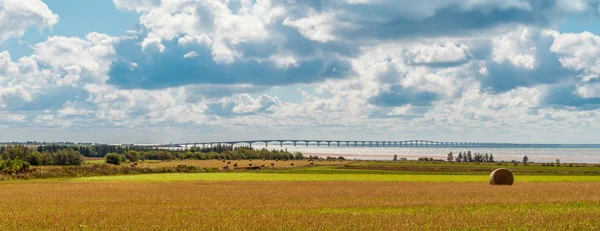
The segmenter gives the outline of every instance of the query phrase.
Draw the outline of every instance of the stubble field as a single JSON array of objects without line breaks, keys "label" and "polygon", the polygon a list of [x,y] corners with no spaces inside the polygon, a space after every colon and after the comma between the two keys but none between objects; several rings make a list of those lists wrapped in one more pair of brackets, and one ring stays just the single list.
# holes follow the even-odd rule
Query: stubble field
[{"label": "stubble field", "polygon": [[[424,178],[437,179],[436,182],[409,182],[415,175],[399,175],[369,174],[375,178],[367,178],[354,174],[349,174],[354,180],[341,180],[330,174],[250,173],[162,174],[0,182],[0,230],[34,230],[47,229],[70,230],[313,230],[416,230],[445,229],[503,229],[596,230],[600,228],[600,183],[588,182],[518,182],[512,186],[490,186],[483,180],[472,182],[450,182],[441,175],[419,175]],[[397,177],[395,181],[383,181],[376,177]],[[557,176],[537,176],[562,181]],[[595,176],[579,176],[587,181]]]}]

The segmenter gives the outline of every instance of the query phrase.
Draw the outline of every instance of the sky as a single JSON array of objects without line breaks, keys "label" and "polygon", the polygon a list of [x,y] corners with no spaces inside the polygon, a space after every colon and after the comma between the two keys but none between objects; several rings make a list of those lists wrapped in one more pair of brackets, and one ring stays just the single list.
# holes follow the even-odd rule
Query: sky
[{"label": "sky", "polygon": [[62,141],[116,143],[169,143],[261,139],[412,140],[536,143],[600,143],[600,0],[307,0],[0,0],[0,141]]}]

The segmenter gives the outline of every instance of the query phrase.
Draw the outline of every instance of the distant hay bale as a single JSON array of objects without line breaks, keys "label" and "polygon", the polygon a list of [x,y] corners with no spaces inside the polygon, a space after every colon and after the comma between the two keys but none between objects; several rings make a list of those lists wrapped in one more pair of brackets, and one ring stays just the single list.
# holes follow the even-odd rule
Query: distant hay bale
[{"label": "distant hay bale", "polygon": [[238,164],[236,163],[235,162],[233,166],[235,167],[238,167]]},{"label": "distant hay bale", "polygon": [[489,183],[492,185],[512,185],[514,182],[514,177],[512,173],[512,172],[507,169],[501,168],[495,170],[490,174],[490,178]]},{"label": "distant hay bale", "polygon": [[294,166],[294,163],[289,164],[292,166]]},{"label": "distant hay bale", "polygon": [[252,167],[252,163],[249,163],[249,166]]},{"label": "distant hay bale", "polygon": [[271,163],[271,166],[275,166],[275,164],[273,163]]}]

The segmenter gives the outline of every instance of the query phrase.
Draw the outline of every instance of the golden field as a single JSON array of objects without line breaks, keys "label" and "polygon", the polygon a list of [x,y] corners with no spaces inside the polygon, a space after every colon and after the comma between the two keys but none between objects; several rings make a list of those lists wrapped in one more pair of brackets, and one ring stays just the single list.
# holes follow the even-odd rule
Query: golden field
[{"label": "golden field", "polygon": [[317,181],[236,181],[138,182],[114,180],[94,181],[66,179],[0,182],[0,230],[7,230],[242,230],[420,230],[443,229],[501,229],[600,230],[600,183],[573,182],[531,183],[518,183],[513,186],[490,186],[483,182],[458,183],[444,182]]}]

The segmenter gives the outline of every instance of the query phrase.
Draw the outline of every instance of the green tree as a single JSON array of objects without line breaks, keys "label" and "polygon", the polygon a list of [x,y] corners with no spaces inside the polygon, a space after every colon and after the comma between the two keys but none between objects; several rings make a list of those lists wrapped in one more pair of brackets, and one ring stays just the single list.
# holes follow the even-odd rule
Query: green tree
[{"label": "green tree", "polygon": [[468,151],[467,153],[467,157],[466,160],[467,158],[466,162],[473,162],[473,158],[470,151]]},{"label": "green tree", "polygon": [[52,160],[54,165],[60,165],[64,166],[71,165],[80,165],[84,163],[84,156],[80,154],[80,153],[69,148],[65,148],[67,149],[62,149],[52,154]]},{"label": "green tree", "polygon": [[125,155],[127,159],[131,162],[137,162],[140,158],[140,153],[134,150],[129,150]]},{"label": "green tree", "polygon": [[0,172],[4,172],[9,174],[22,172],[27,170],[30,168],[30,164],[28,162],[18,159],[8,159],[0,161]]},{"label": "green tree", "polygon": [[527,165],[527,163],[529,160],[529,158],[525,155],[522,160],[524,165]]},{"label": "green tree", "polygon": [[494,157],[492,153],[490,153],[489,160],[489,162],[495,162],[494,159]]},{"label": "green tree", "polygon": [[397,161],[398,160],[398,156],[396,155],[395,156],[394,154],[393,161]]},{"label": "green tree", "polygon": [[114,153],[109,153],[105,155],[105,162],[108,164],[120,165],[122,161],[122,156],[120,154]]},{"label": "green tree", "polygon": [[454,157],[452,151],[448,153],[447,160],[448,162],[452,162],[454,159]]}]

